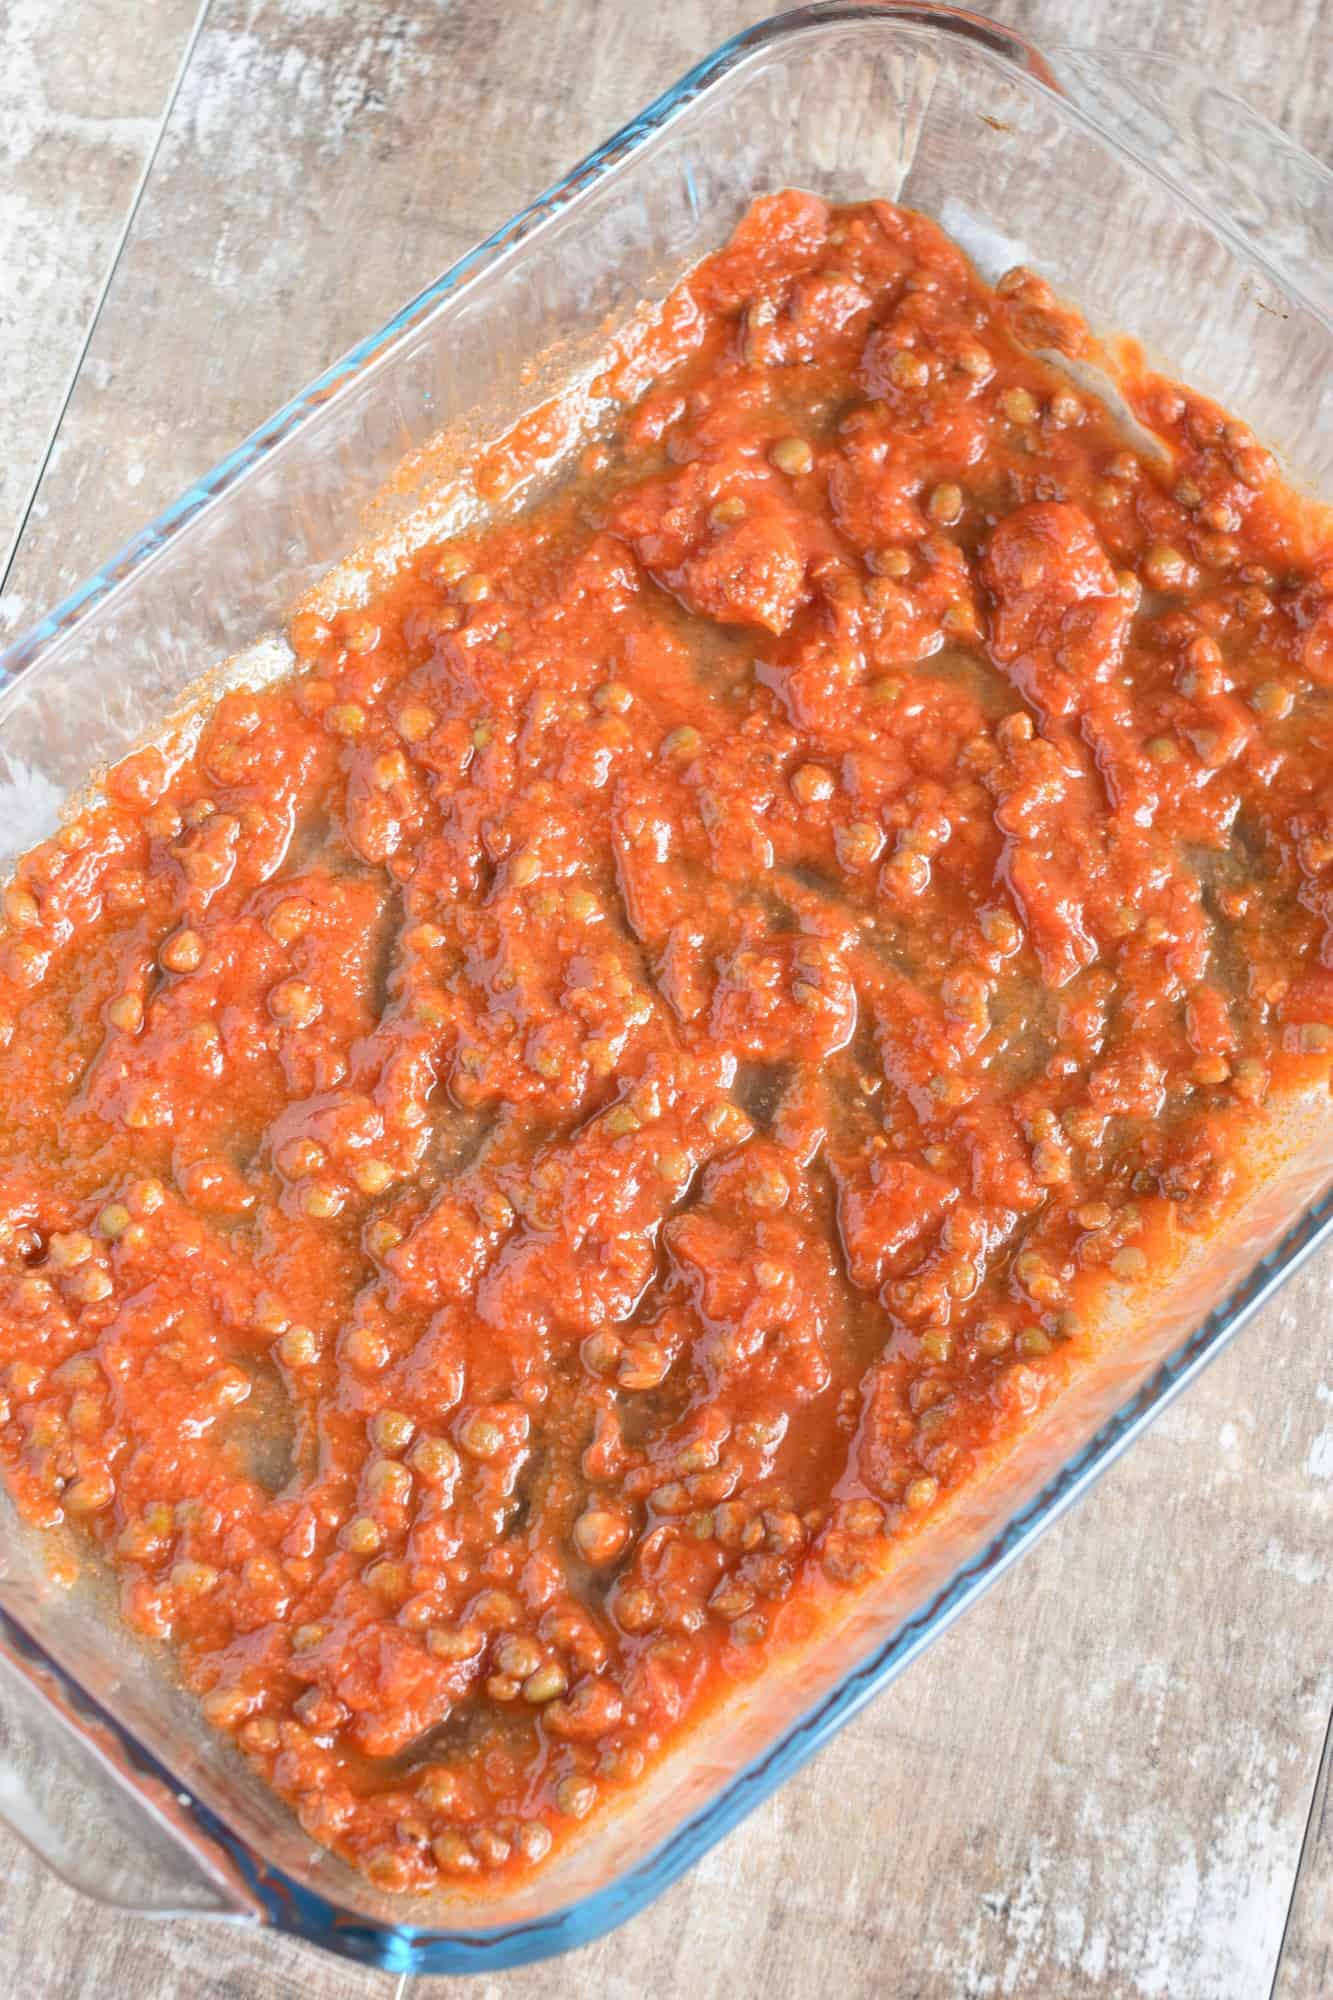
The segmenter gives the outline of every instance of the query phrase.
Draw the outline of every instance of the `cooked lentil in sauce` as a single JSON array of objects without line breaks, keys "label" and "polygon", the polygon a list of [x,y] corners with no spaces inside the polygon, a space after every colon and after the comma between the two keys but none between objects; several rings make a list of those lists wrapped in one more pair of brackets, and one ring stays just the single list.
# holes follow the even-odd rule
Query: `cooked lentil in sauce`
[{"label": "cooked lentil in sauce", "polygon": [[420,551],[364,606],[294,619],[295,675],[260,692],[228,692],[191,737],[130,756],[94,803],[17,868],[0,937],[0,1465],[31,1521],[75,1525],[117,1574],[126,1619],[173,1650],[186,1683],[307,1828],[393,1890],[531,1867],[788,1637],[873,1577],[1071,1376],[1108,1285],[1145,1286],[1225,1218],[1273,1093],[1326,1071],[1333,1017],[1333,546],[1248,431],[1201,398],[1142,373],[1129,397],[1166,450],[1135,449],[1108,410],[1030,350],[1078,343],[1073,320],[1028,272],[988,289],[936,226],[882,202],[839,210],[793,192],[765,199],[670,301],[648,362],[624,355],[600,386],[625,408],[576,481],[505,522]]}]

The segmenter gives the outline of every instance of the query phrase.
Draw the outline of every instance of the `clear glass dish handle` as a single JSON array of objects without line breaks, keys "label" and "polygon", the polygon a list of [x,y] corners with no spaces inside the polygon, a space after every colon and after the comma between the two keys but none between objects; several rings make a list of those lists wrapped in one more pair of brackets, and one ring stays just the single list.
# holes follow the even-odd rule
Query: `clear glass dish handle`
[{"label": "clear glass dish handle", "polygon": [[1060,88],[1091,120],[1147,167],[1164,172],[1184,194],[1205,197],[1215,225],[1220,224],[1247,255],[1268,268],[1277,283],[1333,324],[1333,172],[1205,69],[1174,57],[1116,49],[1058,46],[1043,51]]},{"label": "clear glass dish handle", "polygon": [[253,1922],[263,1914],[221,1849],[205,1853],[186,1812],[184,1797],[142,1770],[129,1771],[120,1737],[71,1704],[64,1677],[41,1675],[39,1685],[30,1667],[6,1645],[0,1629],[0,1822],[63,1882],[109,1908],[151,1916],[208,1916]]}]

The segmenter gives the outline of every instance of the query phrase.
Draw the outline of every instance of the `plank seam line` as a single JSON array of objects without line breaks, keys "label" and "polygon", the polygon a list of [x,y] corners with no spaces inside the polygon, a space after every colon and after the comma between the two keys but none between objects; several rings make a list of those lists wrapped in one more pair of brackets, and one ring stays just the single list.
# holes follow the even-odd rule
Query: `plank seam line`
[{"label": "plank seam line", "polygon": [[1269,2000],[1275,2000],[1297,1899],[1312,1842],[1321,1801],[1327,1790],[1326,1777],[1333,1778],[1333,1772],[1329,1771],[1330,1752],[1333,1747],[1333,1707],[1331,1707],[1320,1756],[1316,1768],[1316,1775],[1284,1921],[1269,1992]]},{"label": "plank seam line", "polygon": [[129,240],[187,72],[192,60],[213,0],[201,0],[165,102],[156,132],[107,266],[106,271],[22,511],[0,577],[0,594],[7,587],[53,454],[109,294]]}]

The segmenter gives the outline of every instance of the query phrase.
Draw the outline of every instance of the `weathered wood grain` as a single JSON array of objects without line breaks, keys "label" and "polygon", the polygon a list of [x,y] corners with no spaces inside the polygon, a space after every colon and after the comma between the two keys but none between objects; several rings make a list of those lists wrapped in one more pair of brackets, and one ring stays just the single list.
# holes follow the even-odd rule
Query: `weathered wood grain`
[{"label": "weathered wood grain", "polygon": [[7,0],[0,7],[0,407],[0,577],[8,559],[118,244],[156,139],[167,96],[197,13],[197,0],[153,0],[154,31],[149,37],[130,32],[123,10],[111,0],[72,0],[57,8],[48,0]]},{"label": "weathered wood grain", "polygon": [[770,11],[760,0],[695,1],[659,10],[581,0],[552,0],[531,9],[467,0],[443,7],[348,0],[214,0],[62,428],[61,448],[45,479],[0,609],[0,638],[66,591],[284,399],[595,144],[725,33]]},{"label": "weathered wood grain", "polygon": [[1327,161],[1333,153],[1333,106],[1328,89],[1333,72],[1333,42],[1322,0],[1255,0],[1241,7],[1228,0],[1183,0],[1169,8],[1144,0],[1123,0],[1112,11],[1068,4],[1068,0],[999,0],[981,10],[1021,29],[1044,47],[1085,44],[1125,51],[1151,51],[1178,59],[1192,75],[1212,78],[1273,120],[1316,156]]},{"label": "weathered wood grain", "polygon": [[[1310,1818],[1305,1849],[1292,1896],[1283,1948],[1271,2000],[1323,2000],[1333,1989],[1333,1722],[1331,1718]],[[1319,1456],[1323,1476],[1333,1476],[1333,1434]]]},{"label": "weathered wood grain", "polygon": [[368,1971],[261,1932],[257,1934],[220,1922],[164,1923],[105,1910],[58,1884],[20,1845],[6,1837],[0,1841],[1,1991],[28,2000],[401,2000],[401,1982],[389,1975]]},{"label": "weathered wood grain", "polygon": [[[622,1931],[559,1965],[470,1984],[478,1999],[529,2000],[556,1990],[580,2000],[806,2000],[829,1991],[906,2000],[1243,2000],[1269,1992],[1293,1895],[1277,2000],[1309,2000],[1326,1991],[1333,1938],[1333,1817],[1325,1788],[1296,1881],[1333,1691],[1324,1555],[1333,1511],[1333,1266],[1317,1261],[1033,1557],[809,1768],[658,1904]],[[0,605],[0,632],[57,595],[280,400],[713,44],[769,7],[698,0],[655,9],[623,0],[502,1],[213,0]],[[292,1948],[195,1923],[163,1928],[90,1910],[0,1839],[0,1989],[71,2000],[142,1990],[209,2000],[302,1993],[320,2000],[393,1992],[393,1983]],[[1223,0],[1187,0],[1173,11],[1124,0],[1103,35],[1205,63],[1319,152],[1333,145],[1329,44],[1318,0],[1259,0],[1241,15]],[[1091,39],[1095,23],[1047,0],[995,9],[1042,39]],[[452,1982],[421,1982],[421,2000],[451,1992]]]}]

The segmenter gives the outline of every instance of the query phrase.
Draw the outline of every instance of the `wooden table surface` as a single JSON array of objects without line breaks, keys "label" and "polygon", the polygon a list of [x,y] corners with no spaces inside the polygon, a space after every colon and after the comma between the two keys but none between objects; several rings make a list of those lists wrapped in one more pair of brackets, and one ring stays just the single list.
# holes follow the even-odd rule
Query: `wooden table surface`
[{"label": "wooden table surface", "polygon": [[[561,1962],[471,1984],[475,1997],[611,2000],[863,2000],[1214,2000],[1317,2000],[1333,1991],[1333,1821],[1327,1753],[1333,1682],[1327,1551],[1333,1518],[1333,1258],[1325,1251],[1036,1553],[811,1765],[648,1911],[611,1937]],[[772,10],[758,0],[217,0],[0,0],[0,640],[18,631],[292,391],[726,35]],[[0,1833],[0,1993],[46,2000],[278,2000],[397,2000],[404,1982],[208,1921],[161,1925],[84,1903]],[[1125,0],[1106,18],[1043,0],[997,0],[995,12],[1043,40],[1101,39],[1184,54],[1239,90],[1317,154],[1333,156],[1333,39],[1321,0]],[[421,1980],[415,2000],[440,2000],[455,1982]]]}]

